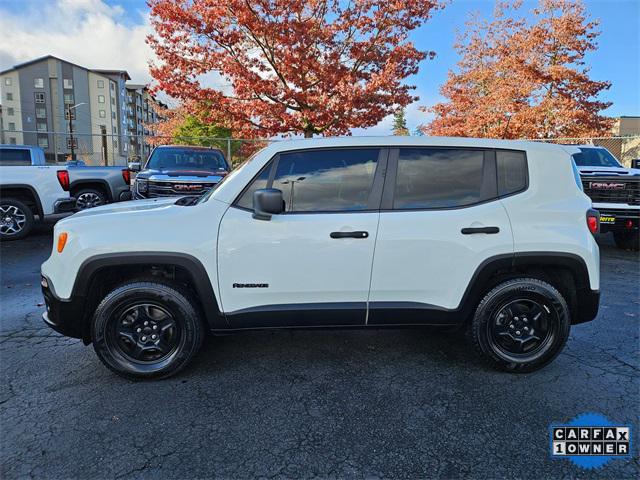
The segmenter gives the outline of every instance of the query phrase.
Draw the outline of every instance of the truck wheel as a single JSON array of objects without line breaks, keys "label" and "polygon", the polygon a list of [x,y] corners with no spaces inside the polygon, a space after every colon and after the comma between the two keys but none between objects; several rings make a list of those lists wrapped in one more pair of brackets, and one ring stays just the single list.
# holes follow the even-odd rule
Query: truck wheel
[{"label": "truck wheel", "polygon": [[34,224],[34,218],[33,213],[29,207],[22,202],[18,200],[10,198],[0,200],[0,239],[4,241],[7,240],[15,240],[23,238],[29,234]]},{"label": "truck wheel", "polygon": [[105,194],[101,191],[96,189],[91,188],[87,188],[77,191],[74,195],[76,199],[76,207],[78,210],[82,210],[99,206],[103,205],[107,202]]},{"label": "truck wheel", "polygon": [[570,314],[565,298],[551,285],[535,278],[519,278],[506,281],[492,289],[480,302],[468,331],[471,341],[483,357],[497,369],[513,372],[530,372],[541,368],[549,363],[559,354],[566,342],[570,329]]},{"label": "truck wheel", "polygon": [[638,251],[640,248],[640,240],[639,231],[614,231],[614,240],[617,247],[621,249],[628,250]]},{"label": "truck wheel", "polygon": [[126,378],[165,378],[175,374],[188,364],[201,346],[204,334],[203,322],[191,296],[175,287],[160,283],[143,281],[137,281],[124,284],[114,290],[103,299],[94,315],[91,334],[94,348],[99,358],[109,369]]}]

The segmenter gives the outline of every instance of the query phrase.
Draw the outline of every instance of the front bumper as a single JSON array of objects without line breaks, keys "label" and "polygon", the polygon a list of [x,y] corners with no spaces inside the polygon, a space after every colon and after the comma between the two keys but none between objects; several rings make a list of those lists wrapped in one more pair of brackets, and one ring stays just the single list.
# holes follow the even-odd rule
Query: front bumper
[{"label": "front bumper", "polygon": [[61,213],[65,213],[72,212],[76,210],[76,200],[73,196],[68,198],[59,199],[54,202],[53,210],[55,214]]},{"label": "front bumper", "polygon": [[49,280],[44,276],[42,276],[41,283],[42,291],[45,302],[46,310],[43,314],[43,319],[46,324],[57,332],[69,337],[78,338],[85,338],[85,331],[83,319],[84,307],[84,299],[71,299],[67,301],[58,298]]}]

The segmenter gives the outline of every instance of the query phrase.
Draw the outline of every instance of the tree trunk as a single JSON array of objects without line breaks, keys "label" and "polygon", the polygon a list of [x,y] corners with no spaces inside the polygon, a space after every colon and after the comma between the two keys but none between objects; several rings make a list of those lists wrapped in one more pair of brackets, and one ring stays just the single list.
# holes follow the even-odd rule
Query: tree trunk
[{"label": "tree trunk", "polygon": [[307,138],[313,138],[313,129],[307,128],[309,129],[305,129],[304,133],[304,137]]}]

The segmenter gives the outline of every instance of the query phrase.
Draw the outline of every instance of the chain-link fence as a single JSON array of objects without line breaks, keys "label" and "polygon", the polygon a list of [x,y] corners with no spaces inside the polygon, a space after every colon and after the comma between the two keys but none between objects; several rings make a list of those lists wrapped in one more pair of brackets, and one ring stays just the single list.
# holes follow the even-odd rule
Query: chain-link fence
[{"label": "chain-link fence", "polygon": [[602,146],[608,150],[626,167],[631,167],[632,160],[636,159],[640,159],[640,135],[635,136],[619,136],[605,137],[573,138],[537,139],[534,141],[539,141],[553,143],[577,145],[591,145]]},{"label": "chain-link fence", "polygon": [[221,149],[231,164],[236,166],[256,151],[267,145],[274,140],[201,137],[175,137],[150,134],[136,134],[100,133],[64,132],[13,130],[0,130],[0,144],[10,144],[36,146],[44,150],[47,163],[62,164],[73,160],[80,161],[89,166],[125,166],[130,162],[145,162],[155,146],[171,144],[202,146]]},{"label": "chain-link fence", "polygon": [[[124,166],[133,161],[145,162],[155,145],[172,144],[204,146],[221,149],[232,165],[236,166],[252,154],[275,140],[271,139],[245,139],[202,137],[175,137],[150,134],[120,134],[103,131],[99,133],[32,131],[0,130],[0,143],[38,146],[43,149],[48,163],[65,163],[72,159],[81,161],[90,166]],[[640,159],[640,135],[635,136],[624,136],[577,138],[531,139],[536,141],[576,145],[580,144],[597,145],[607,148],[623,165],[630,167],[633,159]]]}]

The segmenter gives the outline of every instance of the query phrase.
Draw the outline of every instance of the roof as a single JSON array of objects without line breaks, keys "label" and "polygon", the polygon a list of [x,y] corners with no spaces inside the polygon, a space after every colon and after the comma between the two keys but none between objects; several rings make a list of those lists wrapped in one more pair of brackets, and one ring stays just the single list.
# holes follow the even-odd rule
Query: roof
[{"label": "roof", "polygon": [[126,80],[131,80],[131,78],[126,70],[121,70],[99,69],[87,69],[89,70],[96,73],[104,74],[109,75],[109,74],[122,75],[124,76]]},{"label": "roof", "polygon": [[76,67],[89,71],[108,74],[108,73],[117,74],[123,74],[130,81],[130,77],[126,70],[111,70],[91,69],[60,58],[53,55],[47,55],[45,56],[39,57],[32,60],[15,65],[11,68],[1,71],[0,70],[0,75],[5,73],[25,67],[29,65],[41,62],[47,60],[52,59],[67,63]]},{"label": "roof", "polygon": [[301,149],[331,147],[346,147],[353,146],[364,147],[368,146],[375,147],[380,146],[393,147],[402,146],[409,147],[429,146],[479,148],[491,148],[549,152],[557,152],[561,150],[567,154],[577,153],[573,145],[564,145],[522,140],[508,140],[485,138],[414,136],[351,136],[349,137],[337,137],[287,140],[275,142],[266,147],[274,152]]}]

